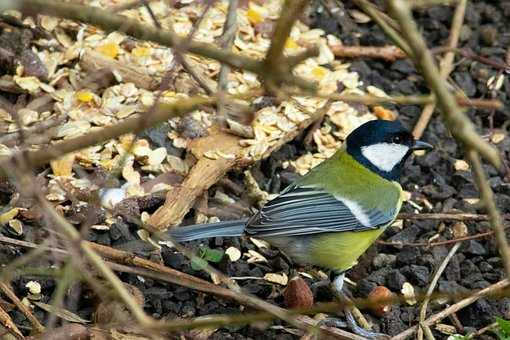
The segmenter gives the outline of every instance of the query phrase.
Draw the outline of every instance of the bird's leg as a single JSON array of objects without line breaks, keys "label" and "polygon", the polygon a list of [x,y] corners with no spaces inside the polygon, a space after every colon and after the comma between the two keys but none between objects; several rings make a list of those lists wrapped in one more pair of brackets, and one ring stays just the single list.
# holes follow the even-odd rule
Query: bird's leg
[{"label": "bird's leg", "polygon": [[[358,335],[370,339],[384,339],[389,337],[387,335],[371,331],[359,326],[354,317],[353,314],[354,305],[352,301],[347,295],[348,290],[344,286],[344,281],[345,273],[343,272],[338,274],[331,282],[331,288],[334,295],[338,301],[342,303],[345,316],[346,316],[347,324],[352,331]],[[326,323],[330,324],[332,318],[324,319]],[[338,321],[335,321],[334,324],[339,325]]]}]

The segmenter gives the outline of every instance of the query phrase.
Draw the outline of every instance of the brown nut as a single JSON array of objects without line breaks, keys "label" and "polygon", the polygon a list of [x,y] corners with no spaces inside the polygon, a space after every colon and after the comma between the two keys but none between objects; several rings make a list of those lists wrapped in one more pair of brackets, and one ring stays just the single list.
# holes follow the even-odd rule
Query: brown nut
[{"label": "brown nut", "polygon": [[383,286],[377,286],[372,290],[368,296],[367,301],[369,310],[375,315],[380,317],[389,312],[391,309],[393,294],[389,289]]},{"label": "brown nut", "polygon": [[287,286],[283,294],[285,303],[287,307],[292,308],[309,308],[314,304],[314,300],[312,292],[306,281],[299,276],[295,276],[289,281]]}]

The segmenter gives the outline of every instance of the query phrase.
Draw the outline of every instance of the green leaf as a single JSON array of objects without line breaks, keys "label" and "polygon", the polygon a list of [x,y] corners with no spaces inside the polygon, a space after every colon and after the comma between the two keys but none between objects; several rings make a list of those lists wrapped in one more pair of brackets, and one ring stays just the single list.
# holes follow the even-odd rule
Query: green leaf
[{"label": "green leaf", "polygon": [[206,268],[208,264],[207,261],[199,257],[196,257],[196,256],[192,258],[191,263],[191,268],[196,271],[198,271],[202,270]]},{"label": "green leaf", "polygon": [[224,255],[224,251],[222,250],[206,248],[203,258],[208,261],[210,262],[217,263],[221,261]]},{"label": "green leaf", "polygon": [[503,318],[496,317],[496,321],[503,334],[507,336],[508,337],[510,337],[510,321],[502,319]]}]

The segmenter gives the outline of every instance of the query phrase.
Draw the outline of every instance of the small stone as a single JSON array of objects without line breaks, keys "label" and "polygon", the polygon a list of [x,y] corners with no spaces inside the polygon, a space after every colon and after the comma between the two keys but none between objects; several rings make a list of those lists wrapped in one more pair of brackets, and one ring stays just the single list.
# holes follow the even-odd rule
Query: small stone
[{"label": "small stone", "polygon": [[377,284],[374,283],[365,278],[357,282],[356,290],[359,295],[363,297],[367,297],[370,293],[376,286],[377,288]]},{"label": "small stone", "polygon": [[406,277],[399,272],[401,271],[395,270],[391,270],[386,277],[386,284],[391,290],[396,292],[400,292],[403,286],[403,285],[406,281]]},{"label": "small stone", "polygon": [[489,46],[493,46],[497,43],[498,37],[498,32],[496,28],[492,25],[485,25],[480,28],[480,34],[481,42],[486,45]]},{"label": "small stone", "polygon": [[481,243],[475,240],[472,240],[468,242],[467,245],[465,252],[474,255],[483,255],[487,254],[487,251]]},{"label": "small stone", "polygon": [[396,260],[397,265],[404,265],[416,263],[420,255],[420,251],[418,247],[406,247],[397,255]]},{"label": "small stone", "polygon": [[379,268],[390,266],[395,263],[396,259],[396,256],[392,254],[387,254],[381,253],[377,255],[374,257],[373,262],[374,267]]},{"label": "small stone", "polygon": [[430,273],[428,268],[424,266],[414,265],[410,265],[410,266],[402,269],[403,274],[407,277],[408,277],[411,282],[412,283],[417,285],[418,286],[425,286],[427,285],[429,281],[429,277]]},{"label": "small stone", "polygon": [[462,41],[466,41],[470,39],[472,35],[472,31],[470,27],[467,25],[462,25],[459,36],[459,40]]}]

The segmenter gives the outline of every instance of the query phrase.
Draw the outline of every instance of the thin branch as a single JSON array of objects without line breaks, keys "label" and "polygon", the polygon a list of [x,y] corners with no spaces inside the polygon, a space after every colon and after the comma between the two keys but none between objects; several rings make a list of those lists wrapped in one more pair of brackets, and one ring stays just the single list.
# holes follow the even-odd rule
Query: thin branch
[{"label": "thin branch", "polygon": [[[439,220],[443,221],[447,220],[452,221],[489,221],[489,216],[485,214],[458,213],[401,213],[397,215],[397,219],[408,220]],[[510,214],[505,214],[501,217],[506,220],[510,220]]]},{"label": "thin branch", "polygon": [[503,262],[507,277],[510,278],[510,249],[504,229],[503,220],[494,200],[494,196],[491,188],[488,182],[478,153],[472,149],[468,149],[467,152],[468,159],[470,160],[475,181],[479,190],[482,201],[487,211],[491,225],[495,234],[497,244]]},{"label": "thin branch", "polygon": [[26,317],[32,325],[37,333],[41,333],[45,331],[45,328],[33,314],[31,310],[19,299],[13,291],[10,285],[4,282],[0,282],[0,289]]},{"label": "thin branch", "polygon": [[402,0],[391,0],[388,2],[390,11],[397,20],[401,26],[402,35],[404,36],[413,52],[415,65],[420,68],[425,79],[435,95],[443,116],[451,132],[456,138],[467,146],[476,150],[499,170],[502,163],[498,151],[478,135],[473,124],[468,118],[460,109],[453,95],[449,92],[443,79],[440,75],[432,55],[428,49],[425,41],[419,32],[417,26],[412,17],[411,11],[408,1]]},{"label": "thin branch", "polygon": [[334,45],[330,45],[330,48],[334,55],[339,58],[365,58],[382,59],[389,62],[393,62],[398,59],[407,58],[407,56],[403,50],[395,46],[390,45],[388,46],[356,46]]},{"label": "thin branch", "polygon": [[308,1],[306,0],[285,0],[281,10],[279,18],[276,24],[269,49],[264,60],[267,69],[272,71],[279,70],[286,71],[282,69],[282,62],[284,46],[290,34],[292,28],[299,15],[301,15]]},{"label": "thin branch", "polygon": [[[508,279],[505,279],[483,289],[465,298],[458,302],[435,314],[430,317],[423,322],[424,325],[431,326],[452,314],[458,311],[475,302],[479,299],[489,295],[496,291],[506,288],[510,283]],[[391,340],[403,340],[408,338],[412,336],[417,330],[418,326],[413,326],[408,329],[391,338]]]},{"label": "thin branch", "polygon": [[451,248],[449,252],[440,265],[435,273],[433,278],[428,288],[420,309],[419,324],[423,326],[418,329],[418,339],[421,340],[423,339],[423,334],[424,328],[429,328],[424,322],[426,317],[428,304],[435,288],[439,279],[443,272],[446,268],[449,262],[453,256],[460,247],[461,243],[457,243]]},{"label": "thin branch", "polygon": [[[226,20],[224,24],[220,44],[222,48],[231,50],[237,30],[237,11],[239,0],[230,0]],[[225,124],[226,120],[225,103],[222,95],[227,91],[228,85],[228,78],[230,71],[230,67],[222,63],[218,77],[218,89],[220,97],[217,108],[217,114],[221,124]]]},{"label": "thin branch", "polygon": [[381,12],[371,3],[367,0],[353,0],[354,3],[364,11],[367,15],[371,17],[374,21],[397,46],[402,50],[410,57],[413,53],[407,42],[403,39],[399,32],[392,27],[385,19],[385,14]]},{"label": "thin branch", "polygon": [[[447,45],[448,48],[456,48],[458,44],[461,29],[464,19],[467,4],[467,0],[460,0],[455,10],[453,18],[449,37]],[[436,102],[428,104],[424,107],[420,116],[413,130],[413,134],[415,138],[420,139],[428,124],[434,112],[436,106]],[[454,52],[448,52],[443,58],[440,63],[440,75],[446,82],[446,80],[453,69],[453,64],[455,56]]]}]

